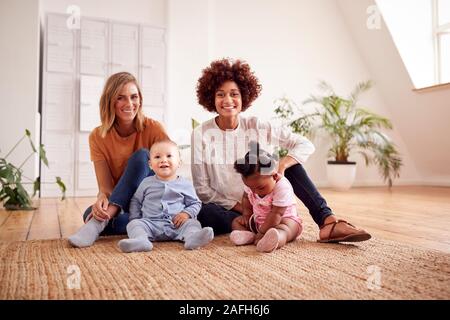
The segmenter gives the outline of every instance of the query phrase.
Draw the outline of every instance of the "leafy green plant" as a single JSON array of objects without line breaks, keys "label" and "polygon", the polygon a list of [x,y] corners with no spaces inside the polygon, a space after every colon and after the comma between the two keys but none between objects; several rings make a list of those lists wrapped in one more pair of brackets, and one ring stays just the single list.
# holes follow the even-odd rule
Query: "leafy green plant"
[{"label": "leafy green plant", "polygon": [[313,103],[317,106],[313,111],[309,112],[302,108],[297,107],[293,101],[285,97],[275,101],[276,107],[275,112],[279,118],[287,121],[293,132],[313,138],[318,131],[324,131],[331,139],[331,146],[327,155],[339,163],[347,163],[352,152],[357,152],[364,157],[366,165],[374,164],[378,166],[382,178],[391,188],[393,179],[399,176],[402,161],[396,148],[387,135],[383,133],[380,129],[393,129],[390,120],[374,113],[357,105],[360,94],[372,88],[372,81],[361,82],[353,89],[349,97],[345,98],[337,95],[331,86],[323,81],[318,84],[323,95],[311,95],[302,105]]},{"label": "leafy green plant", "polygon": [[[12,148],[4,157],[0,157],[0,200],[7,210],[32,210],[36,208],[32,206],[32,199],[40,189],[41,182],[39,176],[34,180],[23,175],[22,166],[36,153],[38,153],[40,159],[48,168],[48,161],[46,157],[46,153],[43,145],[41,144],[38,151],[32,141],[30,132],[27,128],[24,135]],[[29,140],[32,151],[28,157],[18,166],[13,165],[7,161],[8,157],[26,137]],[[60,177],[56,177],[56,183],[62,191],[62,201],[65,197],[66,187]],[[26,184],[33,184],[33,194],[31,197],[23,186]],[[23,182],[23,178],[29,181]]]}]

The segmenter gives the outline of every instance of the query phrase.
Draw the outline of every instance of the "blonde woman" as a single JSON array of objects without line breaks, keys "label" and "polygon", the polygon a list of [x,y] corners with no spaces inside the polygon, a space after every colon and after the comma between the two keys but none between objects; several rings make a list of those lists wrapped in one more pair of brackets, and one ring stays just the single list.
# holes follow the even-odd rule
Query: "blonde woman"
[{"label": "blonde woman", "polygon": [[136,78],[128,72],[120,72],[110,76],[105,85],[100,101],[100,107],[101,125],[93,130],[89,136],[90,156],[93,162],[99,190],[96,202],[85,211],[83,218],[86,223],[77,233],[69,237],[69,242],[76,247],[84,247],[91,246],[99,236],[102,230],[104,234],[126,234],[126,226],[128,222],[128,213],[129,202],[141,181],[146,177],[154,174],[148,166],[149,150],[154,143],[160,141],[169,139],[163,127],[159,122],[144,116],[142,109],[143,97]]}]

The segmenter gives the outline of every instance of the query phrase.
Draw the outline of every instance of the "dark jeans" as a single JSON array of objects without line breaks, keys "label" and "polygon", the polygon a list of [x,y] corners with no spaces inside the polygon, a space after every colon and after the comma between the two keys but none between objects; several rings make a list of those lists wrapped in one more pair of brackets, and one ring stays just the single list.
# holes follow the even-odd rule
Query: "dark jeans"
[{"label": "dark jeans", "polygon": [[[143,179],[154,174],[154,172],[150,169],[148,164],[149,156],[149,150],[143,148],[136,151],[129,159],[126,167],[122,176],[115,187],[109,199],[109,202],[117,205],[122,209],[120,213],[110,220],[107,226],[101,235],[126,234],[126,226],[129,221],[129,204],[132,197]],[[86,219],[92,210],[92,205],[84,211],[83,220],[86,221]]]},{"label": "dark jeans", "polygon": [[[331,210],[328,206],[324,198],[322,197],[313,183],[309,178],[301,163],[291,167],[285,171],[285,176],[290,182],[293,188],[295,195],[304,203],[313,219],[318,226],[322,225],[326,217],[333,214]],[[226,209],[213,203],[203,204],[202,208],[198,216],[198,219],[201,223],[203,227],[208,226],[213,227],[215,235],[217,235],[231,232],[231,223],[234,218],[240,215],[238,212]]]},{"label": "dark jeans", "polygon": [[241,215],[241,213],[232,210],[228,210],[214,203],[203,203],[200,211],[197,217],[203,227],[212,227],[215,235],[230,233],[232,221],[237,217]]}]

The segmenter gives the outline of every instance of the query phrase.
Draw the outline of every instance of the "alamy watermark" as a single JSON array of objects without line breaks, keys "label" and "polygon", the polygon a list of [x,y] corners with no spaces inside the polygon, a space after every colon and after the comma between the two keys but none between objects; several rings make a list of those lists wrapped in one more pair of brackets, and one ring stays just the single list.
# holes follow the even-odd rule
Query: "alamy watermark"
[{"label": "alamy watermark", "polygon": [[[193,149],[193,153],[192,164],[197,165],[210,164],[219,165],[233,165],[236,160],[240,164],[245,162],[244,155],[250,151],[250,143],[258,143],[259,147],[258,156],[260,156],[260,161],[278,161],[278,155],[276,150],[280,149],[283,138],[283,134],[275,134],[267,129],[247,129],[244,134],[238,136],[231,130],[224,131],[220,129],[211,128],[203,131],[194,131],[191,148]],[[256,164],[256,157],[249,157],[250,164]],[[263,154],[267,154],[271,157],[264,157]],[[269,171],[273,170],[272,165]],[[254,150],[256,156],[256,150]]]},{"label": "alamy watermark", "polygon": [[366,13],[369,15],[366,21],[366,25],[369,30],[380,30],[381,28],[381,14],[379,9],[377,5],[371,5],[366,9]]},{"label": "alamy watermark", "polygon": [[80,289],[81,287],[81,273],[80,268],[76,265],[69,265],[67,268],[66,273],[67,271],[68,276],[66,280],[66,284],[68,289]]},{"label": "alamy watermark", "polygon": [[370,290],[380,290],[382,285],[382,275],[380,267],[376,265],[371,265],[367,267],[367,271],[368,277],[366,281],[367,288]]},{"label": "alamy watermark", "polygon": [[68,29],[72,30],[76,29],[80,29],[80,24],[81,10],[79,6],[75,5],[71,5],[67,7],[66,12],[66,13],[71,15],[66,19],[66,25]]}]

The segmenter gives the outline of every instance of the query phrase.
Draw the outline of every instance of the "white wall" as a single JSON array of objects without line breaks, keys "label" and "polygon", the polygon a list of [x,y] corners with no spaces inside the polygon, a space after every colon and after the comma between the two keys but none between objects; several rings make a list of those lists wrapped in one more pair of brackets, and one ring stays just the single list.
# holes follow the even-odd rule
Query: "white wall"
[{"label": "white wall", "polygon": [[[208,40],[211,36],[211,21],[209,14],[211,7],[211,0],[168,0],[167,7],[168,57],[168,110],[166,120],[169,136],[179,144],[190,144],[191,120],[193,118],[202,121],[209,119],[209,114],[202,108],[197,105],[196,94],[196,82],[206,64],[209,60],[209,44]],[[190,177],[190,148],[181,151],[182,159],[181,176]]]},{"label": "white wall", "polygon": [[[273,101],[285,94],[299,103],[316,91],[317,81],[323,79],[333,84],[338,93],[347,94],[357,82],[373,78],[353,41],[337,5],[335,1],[325,0],[312,1],[308,0],[229,0],[225,2],[210,0],[206,9],[199,10],[206,4],[204,0],[190,0],[188,5],[184,0],[170,0],[168,26],[171,39],[169,62],[172,71],[169,75],[170,94],[169,113],[172,115],[168,125],[171,130],[183,128],[186,132],[190,132],[189,117],[194,116],[201,120],[205,120],[215,116],[198,106],[195,96],[195,83],[201,72],[212,60],[224,57],[242,58],[248,61],[263,85],[262,94],[246,113],[268,120],[274,117]],[[306,166],[310,175],[318,185],[326,185],[326,141],[316,141],[317,152],[310,158]],[[420,178],[399,134],[395,130],[392,135],[404,157],[405,166],[402,172],[403,183],[415,183]],[[364,105],[377,112],[390,117],[388,110],[376,86],[362,101]],[[382,184],[376,168],[365,169],[361,159],[355,158],[360,163],[356,183],[360,185],[371,184]]]},{"label": "white wall", "polygon": [[202,108],[197,106],[196,91],[196,83],[198,78],[201,74],[201,70],[205,67],[209,60],[208,40],[210,32],[210,24],[208,16],[210,1],[206,0],[169,0],[167,9],[168,51],[168,104],[169,108],[168,117],[168,127],[171,138],[180,143],[186,144],[190,144],[190,138],[191,118],[201,120],[205,120],[210,117]]},{"label": "white wall", "polygon": [[61,13],[66,13],[67,8],[72,5],[78,6],[81,11],[81,16],[110,19],[127,22],[140,23],[163,27],[166,25],[166,0],[129,0],[125,1],[121,0],[40,0],[40,8],[42,13],[48,12]]},{"label": "white wall", "polygon": [[[36,145],[39,137],[39,118],[38,109],[39,87],[39,25],[38,2],[34,0],[0,0],[0,68],[1,72],[0,83],[0,95],[2,102],[0,106],[0,153],[3,157],[25,132],[25,129],[29,129]],[[31,151],[28,141],[24,141],[14,153],[7,159],[17,166],[24,161]],[[38,174],[38,162],[31,158],[23,168],[25,176],[34,179]]]},{"label": "white wall", "polygon": [[353,38],[358,49],[361,53],[373,78],[378,84],[377,86],[391,115],[395,125],[408,148],[409,152],[415,163],[420,176],[420,181],[425,184],[450,186],[450,92],[449,88],[419,93],[412,91],[413,85],[385,24],[383,22],[380,29],[370,30],[365,27],[366,15],[366,8],[374,4],[374,0],[337,0],[348,25],[349,31]]},{"label": "white wall", "polygon": [[[247,113],[269,120],[273,117],[273,100],[285,94],[299,102],[315,91],[317,81],[323,79],[333,84],[337,92],[345,95],[357,81],[374,78],[377,86],[361,100],[368,107],[391,118],[396,129],[391,134],[403,155],[405,164],[399,183],[425,183],[450,185],[450,128],[450,90],[418,94],[411,92],[412,84],[386,28],[374,32],[366,28],[366,10],[373,0],[254,0],[221,2],[216,0],[133,0],[127,1],[83,0],[1,0],[0,5],[0,65],[2,72],[0,92],[4,102],[0,108],[0,146],[2,153],[10,148],[27,127],[36,138],[38,129],[39,25],[39,14],[46,11],[65,12],[68,5],[80,5],[82,15],[151,24],[158,26],[167,26],[169,35],[168,77],[169,103],[168,128],[172,137],[183,143],[189,143],[190,117],[203,121],[213,116],[197,104],[195,93],[196,82],[202,71],[212,60],[226,56],[247,59],[263,85],[262,95]],[[326,184],[325,165],[326,146],[324,141],[316,141],[317,150],[307,164],[308,171],[318,185]],[[382,184],[376,168],[365,169],[361,161],[356,184]],[[25,168],[25,173],[32,178],[38,173],[31,161]],[[16,163],[28,155],[28,146],[24,144],[23,150],[18,150]],[[19,114],[21,121],[13,121]]]},{"label": "white wall", "polygon": [[[67,6],[76,5],[80,7],[82,16],[96,17],[147,24],[162,27],[166,27],[166,0],[131,0],[125,1],[107,0],[0,0],[0,69],[2,73],[0,80],[0,94],[3,102],[0,107],[0,154],[4,155],[24,133],[25,127],[29,129],[37,145],[40,127],[38,110],[39,88],[39,70],[40,26],[44,20],[45,12],[66,13]],[[26,140],[8,159],[17,166],[29,155],[31,150]],[[24,175],[34,179],[39,173],[39,163],[37,157],[32,157],[24,167]]]}]

